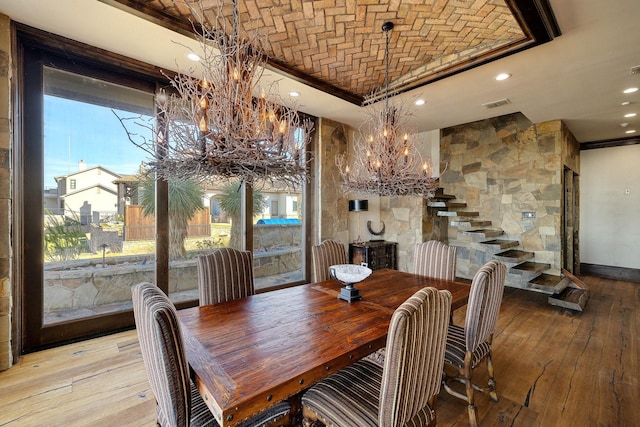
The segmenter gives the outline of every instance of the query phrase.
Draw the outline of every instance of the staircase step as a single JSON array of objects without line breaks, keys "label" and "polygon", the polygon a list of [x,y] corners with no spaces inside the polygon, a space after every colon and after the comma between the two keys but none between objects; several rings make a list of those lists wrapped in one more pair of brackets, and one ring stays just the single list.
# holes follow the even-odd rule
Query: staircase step
[{"label": "staircase step", "polygon": [[500,250],[509,248],[519,246],[520,242],[516,240],[509,240],[496,239],[492,240],[484,241],[479,242],[483,245],[489,246],[496,250]]},{"label": "staircase step", "polygon": [[437,216],[458,217],[477,217],[479,216],[479,212],[473,212],[451,211],[438,211]]},{"label": "staircase step", "polygon": [[498,253],[493,255],[493,258],[501,261],[508,262],[517,263],[533,258],[535,254],[533,252],[529,252],[520,250],[506,250],[508,251]]},{"label": "staircase step", "polygon": [[548,299],[549,304],[582,312],[589,298],[589,290],[580,288],[567,287],[558,295],[549,296]]},{"label": "staircase step", "polygon": [[568,286],[571,282],[571,280],[565,277],[550,274],[542,273],[542,274],[533,279],[529,281],[531,288],[539,290],[549,294],[558,294]]},{"label": "staircase step", "polygon": [[471,236],[475,238],[482,239],[500,236],[500,235],[504,234],[503,230],[497,229],[499,230],[489,229],[478,229],[474,230],[466,230],[462,231],[462,234]]},{"label": "staircase step", "polygon": [[455,227],[482,227],[489,226],[491,225],[491,221],[478,220],[471,220],[467,221],[452,221],[450,222],[450,226]]},{"label": "staircase step", "polygon": [[549,269],[552,265],[545,263],[540,263],[528,261],[523,262],[514,266],[509,269],[510,272],[515,274],[532,276],[537,275],[544,271]]},{"label": "staircase step", "polygon": [[463,208],[467,206],[468,205],[464,202],[460,202],[440,201],[427,201],[427,206],[431,208]]},{"label": "staircase step", "polygon": [[451,200],[456,198],[456,196],[455,195],[445,194],[443,188],[438,188],[435,193],[432,199],[441,200]]}]

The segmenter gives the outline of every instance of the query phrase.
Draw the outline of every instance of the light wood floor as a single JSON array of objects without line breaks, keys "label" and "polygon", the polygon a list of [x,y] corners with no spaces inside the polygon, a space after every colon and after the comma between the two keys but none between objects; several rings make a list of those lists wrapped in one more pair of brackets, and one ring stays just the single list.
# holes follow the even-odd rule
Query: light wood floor
[{"label": "light wood floor", "polygon": [[[591,297],[583,314],[577,314],[548,305],[544,295],[511,289],[506,290],[494,343],[494,355],[499,402],[492,403],[482,395],[477,398],[480,426],[640,426],[639,346],[640,284],[583,277],[591,289]],[[154,404],[142,364],[135,332],[131,331],[23,356],[16,366],[0,374],[0,426],[153,426],[155,421]],[[442,426],[467,426],[466,405],[443,391],[437,404],[438,424]],[[464,316],[463,309],[455,313],[455,322],[460,323]],[[485,377],[482,368],[477,378]]]}]

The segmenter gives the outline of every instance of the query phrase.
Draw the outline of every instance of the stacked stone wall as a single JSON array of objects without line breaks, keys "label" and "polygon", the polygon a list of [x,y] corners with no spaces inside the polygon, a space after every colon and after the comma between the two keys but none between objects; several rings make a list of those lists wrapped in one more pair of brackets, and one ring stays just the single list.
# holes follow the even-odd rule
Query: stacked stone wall
[{"label": "stacked stone wall", "polygon": [[10,99],[11,59],[10,21],[7,16],[0,14],[0,370],[8,369],[12,364],[12,276],[11,272],[13,259],[11,240],[12,233],[11,224],[12,201],[11,196],[11,103]]},{"label": "stacked stone wall", "polygon": [[[448,163],[448,168],[441,176],[441,184],[446,193],[455,195],[458,199],[467,203],[465,210],[480,212],[480,219],[492,221],[491,228],[502,229],[505,233],[500,239],[519,241],[521,250],[535,252],[535,262],[549,263],[553,269],[559,269],[561,265],[562,176],[564,159],[570,159],[573,167],[577,164],[577,153],[567,154],[568,141],[572,140],[562,122],[555,121],[533,124],[520,113],[509,115],[444,129],[441,135],[441,161]],[[458,246],[457,276],[471,279],[480,266],[492,258],[495,252],[463,235],[460,228],[450,227],[448,231],[450,243]],[[523,218],[523,212],[534,212],[536,218]]]}]

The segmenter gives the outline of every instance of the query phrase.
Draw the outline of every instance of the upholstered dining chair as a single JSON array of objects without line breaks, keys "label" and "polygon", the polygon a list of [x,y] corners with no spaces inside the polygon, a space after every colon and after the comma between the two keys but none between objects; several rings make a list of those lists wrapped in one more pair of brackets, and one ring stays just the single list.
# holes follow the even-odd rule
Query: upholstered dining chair
[{"label": "upholstered dining chair", "polygon": [[395,427],[406,426],[434,426],[436,421],[435,398],[440,390],[446,334],[452,297],[448,291],[439,291],[434,288],[423,288],[408,299],[394,312],[390,323],[387,340],[387,355],[383,368],[365,358],[337,372],[315,384],[302,396],[303,414],[303,425],[307,427],[318,421],[328,426],[356,426],[360,427],[375,426]]},{"label": "upholstered dining chair", "polygon": [[333,240],[326,240],[321,243],[312,247],[313,274],[312,279],[314,283],[327,280],[330,278],[329,271],[329,266],[347,263],[345,248],[341,243]]},{"label": "upholstered dining chair", "polygon": [[[414,259],[414,274],[422,275],[434,278],[446,280],[455,280],[456,268],[456,256],[457,248],[435,240],[415,244]],[[383,366],[386,352],[384,347],[366,357]]]},{"label": "upholstered dining chair", "polygon": [[[133,312],[144,365],[156,402],[157,424],[164,427],[203,426],[219,426],[191,380],[180,327],[177,319],[175,306],[159,288],[150,283],[143,282],[132,287]],[[277,425],[282,420],[289,417],[290,405],[284,401],[272,408],[243,423],[245,427],[253,426],[257,427]]]},{"label": "upholstered dining chair", "polygon": [[414,257],[414,273],[425,276],[446,280],[455,280],[456,268],[456,256],[457,248],[435,240],[415,244]]},{"label": "upholstered dining chair", "polygon": [[213,304],[242,298],[254,294],[253,258],[251,251],[242,251],[232,248],[218,248],[208,254],[199,256],[197,260],[197,266],[199,297],[199,305]]},{"label": "upholstered dining chair", "polygon": [[[443,383],[445,390],[454,396],[466,401],[468,405],[469,422],[472,427],[477,426],[477,415],[474,397],[474,390],[488,392],[490,397],[494,401],[498,401],[492,361],[492,340],[503,296],[506,268],[504,264],[496,260],[492,260],[483,265],[473,277],[468,301],[464,328],[451,323],[448,328],[445,358],[445,372]],[[472,372],[485,359],[487,364],[488,380],[488,387],[480,387],[472,383]],[[465,386],[466,395],[454,390],[450,386],[451,380],[461,381]],[[450,371],[456,372],[454,376],[449,375]]]}]

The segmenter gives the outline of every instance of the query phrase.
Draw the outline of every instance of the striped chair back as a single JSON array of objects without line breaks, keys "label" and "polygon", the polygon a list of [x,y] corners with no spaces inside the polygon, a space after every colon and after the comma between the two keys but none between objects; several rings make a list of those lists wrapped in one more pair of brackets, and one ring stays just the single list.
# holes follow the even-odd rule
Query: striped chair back
[{"label": "striped chair back", "polygon": [[478,346],[486,341],[490,342],[495,329],[502,300],[506,272],[506,268],[504,264],[495,260],[491,260],[481,267],[475,275],[472,281],[467,307],[465,322],[465,336],[466,350],[473,353]]},{"label": "striped chair back", "polygon": [[433,240],[416,244],[414,254],[414,273],[421,275],[444,280],[455,280],[456,268],[456,256],[457,248],[454,246],[449,246],[439,241]]},{"label": "striped chair back", "polygon": [[[383,370],[380,394],[379,421],[380,426],[424,425],[417,422],[414,417],[435,416],[435,412],[425,413],[424,409],[439,392],[442,377],[447,330],[451,305],[451,294],[447,290],[439,291],[434,288],[423,288],[403,303],[394,313],[391,320],[387,339],[385,363]],[[433,419],[426,419],[425,426]]]},{"label": "striped chair back", "polygon": [[209,254],[198,256],[197,261],[199,296],[199,305],[213,304],[237,299],[255,294],[253,271],[253,259],[251,251],[242,251],[232,248],[219,248]]},{"label": "striped chair back", "polygon": [[312,247],[313,274],[312,281],[313,283],[324,281],[330,279],[329,270],[330,265],[346,264],[346,254],[344,246],[339,242],[332,240],[326,240],[318,245]]},{"label": "striped chair back", "polygon": [[136,285],[132,288],[133,311],[144,364],[150,385],[157,403],[158,424],[165,426],[188,426],[190,419],[191,393],[188,363],[185,353],[180,329],[174,305],[164,293],[153,284],[144,282]]}]

